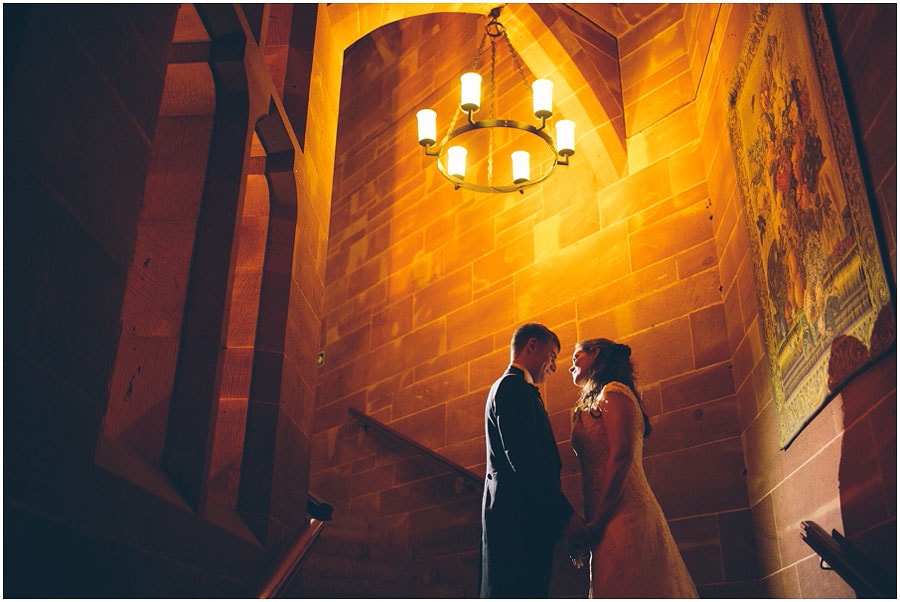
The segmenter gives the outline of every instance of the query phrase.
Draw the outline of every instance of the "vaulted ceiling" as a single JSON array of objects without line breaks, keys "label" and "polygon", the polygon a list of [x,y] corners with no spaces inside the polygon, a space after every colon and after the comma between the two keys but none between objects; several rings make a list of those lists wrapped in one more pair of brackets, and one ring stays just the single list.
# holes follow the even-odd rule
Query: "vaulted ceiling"
[{"label": "vaulted ceiling", "polygon": [[[642,126],[659,117],[655,108],[641,109],[640,115],[628,110],[647,90],[645,82],[650,74],[669,69],[669,65],[678,59],[677,71],[669,70],[662,73],[658,82],[684,76],[696,80],[696,68],[688,54],[684,22],[689,9],[680,4],[569,4],[537,3],[502,5],[501,20],[523,61],[531,71],[555,80],[554,98],[569,99],[562,112],[577,123],[594,125],[578,141],[583,157],[596,157],[591,167],[602,181],[613,181],[622,175],[626,164],[626,139]],[[430,13],[467,13],[487,16],[496,4],[320,4],[317,28],[327,28],[326,38],[334,44],[330,54],[335,62],[351,44],[389,23]],[[680,85],[675,93],[684,93],[689,86]],[[317,56],[322,38],[317,31]],[[330,68],[335,72],[340,67],[334,62]],[[631,73],[622,72],[627,62]]]}]

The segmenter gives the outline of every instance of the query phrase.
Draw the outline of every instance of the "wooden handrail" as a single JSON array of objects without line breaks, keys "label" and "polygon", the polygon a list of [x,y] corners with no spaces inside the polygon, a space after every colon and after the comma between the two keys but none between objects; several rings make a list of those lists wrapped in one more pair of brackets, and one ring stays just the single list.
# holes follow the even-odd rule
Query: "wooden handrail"
[{"label": "wooden handrail", "polygon": [[391,439],[417,451],[432,461],[460,477],[467,488],[471,491],[480,490],[483,486],[483,478],[430,449],[381,422],[353,408],[348,408],[348,413],[354,418],[361,423],[364,429],[372,428],[385,435]]},{"label": "wooden handrail", "polygon": [[879,570],[865,562],[852,548],[850,544],[836,529],[829,536],[825,530],[813,521],[802,521],[801,537],[820,557],[820,566],[825,570],[834,570],[851,586],[859,598],[896,598],[896,584],[891,587],[889,580],[879,574]]}]

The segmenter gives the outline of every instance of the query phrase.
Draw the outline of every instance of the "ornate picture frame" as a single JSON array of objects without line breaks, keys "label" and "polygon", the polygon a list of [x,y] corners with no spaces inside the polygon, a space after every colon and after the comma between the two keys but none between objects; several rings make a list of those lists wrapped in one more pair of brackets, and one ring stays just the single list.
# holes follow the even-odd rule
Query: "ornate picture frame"
[{"label": "ornate picture frame", "polygon": [[762,4],[755,9],[730,91],[728,112],[729,132],[749,236],[757,286],[763,334],[781,449],[785,449],[849,380],[895,345],[894,308],[842,89],[821,6],[817,4]]}]

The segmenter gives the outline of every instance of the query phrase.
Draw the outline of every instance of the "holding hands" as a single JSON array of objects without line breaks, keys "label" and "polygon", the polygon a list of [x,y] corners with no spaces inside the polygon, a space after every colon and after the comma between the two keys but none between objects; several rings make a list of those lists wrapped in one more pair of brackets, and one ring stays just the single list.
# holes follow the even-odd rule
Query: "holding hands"
[{"label": "holding hands", "polygon": [[589,560],[591,547],[589,530],[581,517],[576,512],[569,520],[564,530],[564,534],[567,545],[569,557],[574,567],[580,569]]},{"label": "holding hands", "polygon": [[603,527],[593,523],[586,524],[578,516],[580,524],[570,531],[566,529],[566,538],[570,560],[575,568],[580,569],[590,561],[592,549],[599,543],[603,533]]}]

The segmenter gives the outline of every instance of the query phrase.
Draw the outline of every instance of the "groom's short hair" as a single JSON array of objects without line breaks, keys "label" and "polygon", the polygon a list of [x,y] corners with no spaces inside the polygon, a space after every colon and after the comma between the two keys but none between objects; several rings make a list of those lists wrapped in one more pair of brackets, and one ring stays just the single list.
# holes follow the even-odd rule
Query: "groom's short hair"
[{"label": "groom's short hair", "polygon": [[537,323],[528,323],[519,327],[514,333],[510,344],[511,350],[515,353],[520,352],[531,338],[535,338],[544,344],[552,340],[557,347],[561,347],[559,339],[557,335],[543,324]]}]

